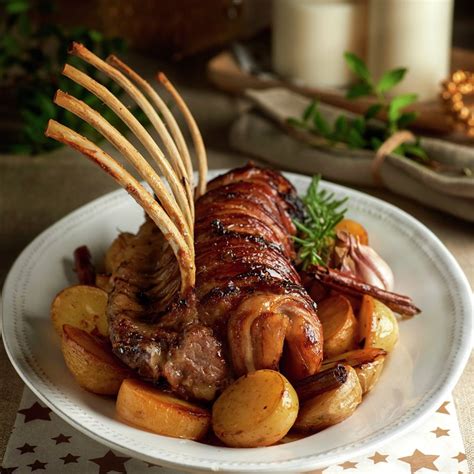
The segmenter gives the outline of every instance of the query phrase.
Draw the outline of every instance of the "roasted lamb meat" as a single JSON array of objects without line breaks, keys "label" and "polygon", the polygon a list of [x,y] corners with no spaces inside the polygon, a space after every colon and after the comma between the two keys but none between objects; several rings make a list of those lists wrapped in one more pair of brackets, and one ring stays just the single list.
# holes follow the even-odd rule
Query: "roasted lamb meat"
[{"label": "roasted lamb meat", "polygon": [[278,173],[249,165],[219,177],[209,183],[208,190],[196,203],[195,249],[197,270],[195,291],[183,299],[179,294],[179,274],[176,261],[161,233],[150,220],[145,223],[127,250],[125,259],[114,275],[115,288],[109,299],[109,323],[114,352],[126,363],[147,378],[155,380],[165,377],[174,389],[192,397],[210,399],[234,377],[261,368],[281,369],[290,379],[296,380],[315,373],[320,367],[322,355],[322,335],[314,304],[301,285],[300,279],[292,263],[294,252],[291,236],[296,233],[291,219],[301,212],[300,204],[292,185]]}]

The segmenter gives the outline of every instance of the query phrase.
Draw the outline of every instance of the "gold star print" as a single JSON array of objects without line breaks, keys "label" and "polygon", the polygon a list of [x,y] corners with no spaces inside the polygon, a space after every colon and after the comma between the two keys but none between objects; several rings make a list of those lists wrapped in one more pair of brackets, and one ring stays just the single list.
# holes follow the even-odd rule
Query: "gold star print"
[{"label": "gold star print", "polygon": [[388,456],[389,455],[384,455],[377,452],[375,452],[373,456],[368,458],[369,459],[373,460],[374,464],[376,464],[382,462],[387,462],[386,460]]},{"label": "gold star print", "polygon": [[440,427],[435,428],[437,429],[430,431],[436,435],[436,439],[437,438],[445,436],[449,436],[449,430],[440,428]]},{"label": "gold star print", "polygon": [[347,469],[351,469],[356,468],[357,464],[357,463],[349,461],[343,462],[345,463],[338,465],[341,467],[345,470]]},{"label": "gold star print", "polygon": [[424,468],[436,471],[439,469],[434,465],[434,461],[440,456],[436,455],[431,455],[425,454],[420,451],[416,449],[411,456],[403,457],[398,460],[408,463],[410,465],[412,474],[421,469]]},{"label": "gold star print", "polygon": [[449,401],[444,401],[441,406],[438,408],[437,412],[439,413],[448,414],[448,415],[450,414],[446,407],[449,403]]},{"label": "gold star print", "polygon": [[457,459],[459,463],[465,460],[466,460],[466,455],[464,453],[460,452],[459,451],[458,455],[453,457],[453,459]]}]

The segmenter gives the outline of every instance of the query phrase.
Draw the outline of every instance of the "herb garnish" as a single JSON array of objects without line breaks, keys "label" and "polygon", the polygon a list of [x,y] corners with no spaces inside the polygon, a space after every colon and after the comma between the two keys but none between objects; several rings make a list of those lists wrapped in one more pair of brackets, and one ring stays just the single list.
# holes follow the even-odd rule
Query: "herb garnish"
[{"label": "herb garnish", "polygon": [[[404,108],[417,100],[417,94],[401,94],[389,100],[385,94],[401,81],[407,72],[406,68],[399,68],[386,72],[377,83],[373,79],[364,61],[352,53],[345,53],[345,59],[349,68],[355,73],[359,81],[348,89],[346,97],[350,99],[354,99],[365,96],[376,97],[377,102],[369,106],[363,116],[352,119],[342,115],[335,120],[334,124],[330,124],[322,115],[318,109],[318,102],[313,100],[303,113],[302,118],[288,118],[288,124],[301,128],[325,138],[330,146],[338,142],[346,144],[350,148],[376,150],[394,133],[405,128],[416,119],[417,114],[413,112],[403,112]],[[400,155],[426,162],[429,158],[417,139],[415,143],[405,143],[398,146],[393,152]],[[376,118],[382,111],[386,112],[387,122],[380,126],[375,126],[369,123],[371,119]]]},{"label": "herb garnish", "polygon": [[304,270],[311,265],[327,265],[329,260],[335,236],[335,226],[342,220],[347,209],[340,207],[346,202],[348,198],[336,199],[334,194],[323,189],[319,190],[319,186],[321,175],[316,175],[312,180],[303,199],[303,203],[305,204],[306,216],[303,222],[295,220],[294,222],[299,232],[298,236],[294,237],[298,250],[298,259],[301,263]]}]

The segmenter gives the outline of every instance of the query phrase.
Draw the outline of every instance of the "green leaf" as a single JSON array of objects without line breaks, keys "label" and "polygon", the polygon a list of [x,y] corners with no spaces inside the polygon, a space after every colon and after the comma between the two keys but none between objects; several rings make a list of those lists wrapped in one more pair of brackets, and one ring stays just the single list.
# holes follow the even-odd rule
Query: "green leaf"
[{"label": "green leaf", "polygon": [[88,33],[91,40],[97,43],[98,43],[102,42],[104,38],[102,34],[98,31],[94,30],[90,30]]},{"label": "green leaf", "polygon": [[418,114],[415,112],[405,112],[407,113],[402,113],[397,121],[397,124],[399,129],[403,129],[405,128],[417,118]]},{"label": "green leaf", "polygon": [[419,158],[424,161],[430,160],[425,150],[418,144],[412,144],[406,143],[405,142],[404,147],[405,154]]},{"label": "green leaf", "polygon": [[5,11],[10,14],[17,14],[25,12],[29,10],[30,6],[28,1],[26,0],[16,0],[14,1],[8,2],[5,7]]},{"label": "green leaf", "polygon": [[364,118],[362,117],[356,117],[352,122],[352,124],[353,128],[357,130],[362,137],[365,132],[366,128],[366,124]]},{"label": "green leaf", "polygon": [[377,137],[372,137],[370,140],[370,146],[371,146],[373,150],[377,151],[383,143],[383,141]]},{"label": "green leaf", "polygon": [[364,115],[364,116],[367,121],[376,117],[381,110],[382,110],[383,106],[383,105],[378,103],[370,106],[366,111]]},{"label": "green leaf", "polygon": [[399,69],[394,69],[383,74],[380,80],[376,86],[376,92],[383,93],[391,89],[403,79],[407,71],[407,68],[397,68]]},{"label": "green leaf", "polygon": [[313,118],[313,123],[316,129],[320,134],[324,136],[328,136],[330,134],[331,130],[329,124],[326,120],[317,109],[314,111]]},{"label": "green leaf", "polygon": [[334,124],[334,129],[332,134],[332,138],[336,141],[344,141],[346,135],[348,130],[348,121],[346,116],[340,115],[336,120]]},{"label": "green leaf", "polygon": [[389,104],[388,115],[389,121],[395,123],[401,116],[401,110],[405,107],[413,103],[417,100],[417,94],[404,94],[395,97]]},{"label": "green leaf", "polygon": [[303,113],[302,117],[304,121],[306,121],[310,120],[313,116],[313,115],[317,108],[318,102],[316,101],[312,101],[306,108]]},{"label": "green leaf", "polygon": [[288,119],[287,117],[287,123],[292,126],[298,128],[307,128],[306,124],[302,121],[299,119],[293,117],[289,117]]},{"label": "green leaf", "polygon": [[351,128],[348,133],[347,138],[348,143],[351,148],[363,148],[366,146],[366,142],[361,134],[357,129],[353,128]]},{"label": "green leaf", "polygon": [[370,84],[371,80],[370,74],[367,67],[362,59],[355,54],[350,52],[345,52],[344,56],[346,63],[351,71],[353,71],[359,78]]},{"label": "green leaf", "polygon": [[367,96],[372,94],[372,86],[364,82],[362,82],[354,85],[349,88],[345,96],[349,99],[355,99],[363,96]]}]

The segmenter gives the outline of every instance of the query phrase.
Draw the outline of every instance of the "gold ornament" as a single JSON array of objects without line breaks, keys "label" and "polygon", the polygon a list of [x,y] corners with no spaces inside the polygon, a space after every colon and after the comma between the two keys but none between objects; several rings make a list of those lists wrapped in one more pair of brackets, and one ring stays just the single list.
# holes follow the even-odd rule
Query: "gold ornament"
[{"label": "gold ornament", "polygon": [[463,131],[474,138],[474,103],[466,103],[466,97],[474,96],[474,73],[461,70],[457,70],[446,80],[442,84],[442,91],[440,95],[444,103],[446,109],[459,129]]}]

